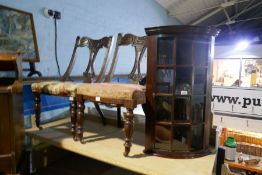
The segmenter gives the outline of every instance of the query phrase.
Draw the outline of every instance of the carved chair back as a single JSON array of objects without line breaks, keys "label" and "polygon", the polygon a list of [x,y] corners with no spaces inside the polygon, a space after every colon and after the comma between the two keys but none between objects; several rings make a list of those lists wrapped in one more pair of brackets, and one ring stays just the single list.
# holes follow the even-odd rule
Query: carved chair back
[{"label": "carved chair back", "polygon": [[[87,48],[89,51],[89,57],[87,66],[83,74],[83,82],[91,83],[92,82],[101,82],[105,73],[106,68],[108,63],[108,59],[112,41],[112,36],[104,37],[100,39],[96,40],[92,39],[88,37],[81,37],[77,36],[76,39],[72,55],[69,64],[65,73],[60,80],[63,82],[56,82],[52,81],[48,82],[41,82],[33,83],[31,86],[35,96],[35,112],[36,124],[39,129],[40,127],[40,114],[41,110],[40,99],[40,94],[42,93],[50,95],[70,97],[70,112],[72,128],[72,133],[74,133],[76,120],[76,108],[75,91],[78,84],[72,83],[64,83],[69,77],[72,71],[74,64],[76,60],[76,53],[79,48]],[[105,54],[102,61],[101,68],[96,76],[96,72],[95,74],[94,64],[97,57],[99,51],[104,49],[105,49]]]},{"label": "carved chair back", "polygon": [[[101,82],[105,74],[106,68],[108,63],[108,59],[111,47],[112,41],[112,36],[104,37],[100,39],[96,40],[85,36],[86,37],[81,37],[77,36],[74,47],[70,62],[65,73],[64,74],[61,78],[61,81],[65,81],[70,78],[69,77],[72,71],[74,63],[75,63],[77,50],[80,48],[84,48],[84,47],[88,48],[89,52],[89,58],[87,66],[84,72],[83,73],[83,81],[89,83],[94,81],[95,82]],[[106,49],[105,53],[99,73],[96,75],[94,67],[94,64],[97,57],[98,53],[102,48]]]},{"label": "carved chair back", "polygon": [[[107,75],[105,78],[104,82],[108,82],[111,81],[111,80],[114,75],[118,59],[119,51],[120,48],[124,46],[132,46],[135,50],[135,58],[133,66],[132,71],[129,73],[128,78],[133,80],[137,82],[142,79],[142,76],[140,68],[140,64],[144,55],[145,51],[147,46],[146,45],[147,37],[145,36],[140,37],[129,33],[124,35],[124,37],[120,32],[118,35],[115,49],[111,65]],[[126,60],[125,60],[126,63],[130,61]]]},{"label": "carved chair back", "polygon": [[[131,71],[128,76],[129,79],[133,81],[132,83],[137,83],[142,81],[140,80],[145,80],[145,77],[143,77],[140,68],[140,64],[144,55],[145,51],[147,47],[146,45],[147,41],[147,37],[145,36],[140,37],[129,33],[124,35],[120,33],[119,32],[117,39],[114,53],[109,71],[104,80],[104,82],[110,82],[114,75],[118,60],[120,48],[125,47],[130,47],[134,48],[135,56],[132,70]],[[107,107],[117,107],[117,125],[119,128],[122,127],[121,116],[121,107],[113,104],[106,104]],[[96,106],[96,108],[100,115],[103,120],[104,116],[98,104],[94,103]],[[125,60],[124,59],[125,63],[129,63],[131,61],[129,60]],[[140,84],[142,85],[146,84],[144,83],[145,84]]]}]

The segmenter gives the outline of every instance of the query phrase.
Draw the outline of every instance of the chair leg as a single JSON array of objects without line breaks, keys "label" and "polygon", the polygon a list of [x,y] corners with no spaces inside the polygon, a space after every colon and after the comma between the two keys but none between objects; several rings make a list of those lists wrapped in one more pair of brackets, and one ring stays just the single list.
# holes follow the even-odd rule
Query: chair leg
[{"label": "chair leg", "polygon": [[41,115],[40,117],[41,110],[41,107],[40,100],[41,102],[40,95],[39,93],[34,93],[34,101],[35,105],[34,103],[35,115],[35,121],[36,125],[39,129],[43,129],[40,127],[40,119]]},{"label": "chair leg", "polygon": [[125,121],[124,122],[124,127],[125,143],[124,142],[125,149],[124,156],[128,156],[129,153],[132,145],[131,140],[132,142],[132,138],[134,127],[134,123],[133,119],[134,117],[133,113],[133,109],[127,108],[127,112],[125,113],[124,114]]},{"label": "chair leg", "polygon": [[101,110],[100,106],[96,103],[94,103],[95,107],[99,114],[101,118],[103,125],[106,125],[106,123],[104,115],[102,111]]},{"label": "chair leg", "polygon": [[77,129],[76,134],[77,132],[77,138],[74,140],[78,140],[79,139],[81,143],[85,143],[83,141],[83,132],[84,116],[84,108],[85,110],[84,100],[82,98],[78,101],[77,110]]},{"label": "chair leg", "polygon": [[117,126],[118,128],[122,128],[122,124],[121,115],[121,107],[117,107]]},{"label": "chair leg", "polygon": [[77,118],[76,113],[77,115],[76,111],[77,107],[77,103],[75,98],[71,99],[73,100],[70,100],[70,109],[71,125],[71,132],[73,136],[74,141],[75,140],[77,139],[76,136],[76,122]]}]

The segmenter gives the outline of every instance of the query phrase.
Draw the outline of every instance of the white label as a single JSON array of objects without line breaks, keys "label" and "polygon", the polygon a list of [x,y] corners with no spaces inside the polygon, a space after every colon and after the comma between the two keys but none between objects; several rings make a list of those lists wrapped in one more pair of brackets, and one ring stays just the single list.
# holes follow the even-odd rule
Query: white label
[{"label": "white label", "polygon": [[73,97],[69,97],[69,100],[72,101],[73,101],[74,98]]},{"label": "white label", "polygon": [[224,146],[225,150],[225,159],[232,161],[234,161],[236,157],[236,148],[232,148]]},{"label": "white label", "polygon": [[186,91],[181,91],[181,95],[187,95],[189,93]]},{"label": "white label", "polygon": [[95,99],[96,101],[100,101],[100,97],[96,97]]}]

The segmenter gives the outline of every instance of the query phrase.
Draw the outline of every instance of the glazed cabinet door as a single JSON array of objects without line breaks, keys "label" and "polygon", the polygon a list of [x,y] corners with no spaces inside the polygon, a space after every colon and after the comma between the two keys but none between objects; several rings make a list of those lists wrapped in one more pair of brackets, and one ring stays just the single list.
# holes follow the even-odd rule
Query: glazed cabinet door
[{"label": "glazed cabinet door", "polygon": [[155,125],[154,148],[161,150],[171,149],[172,141],[172,124],[174,113],[173,109],[174,105],[173,97],[174,91],[174,55],[176,51],[175,44],[176,41],[174,37],[165,36],[167,37],[159,37],[157,40],[157,48],[156,63],[154,66],[155,73],[154,71],[155,82],[153,84],[153,97],[154,95],[153,103],[156,108],[154,115]]},{"label": "glazed cabinet door", "polygon": [[181,36],[176,37],[167,35],[156,38],[151,37],[151,39],[155,44],[149,45],[149,47],[153,47],[158,51],[150,56],[149,52],[149,57],[154,59],[150,61],[150,66],[148,71],[149,79],[149,86],[152,87],[148,96],[153,96],[148,98],[153,107],[152,117],[154,125],[152,137],[153,149],[160,151],[167,150],[170,152],[175,152],[178,154],[182,154],[186,152],[203,150],[205,146],[205,130],[207,126],[205,126],[207,109],[208,107],[206,101],[207,93],[208,71],[210,71],[208,67],[211,61],[209,59],[209,40],[199,39],[195,37]]},{"label": "glazed cabinet door", "polygon": [[146,29],[148,37],[147,83],[146,86],[147,101],[146,120],[146,134],[145,151],[152,152],[163,156],[184,158],[202,156],[208,153],[209,134],[211,129],[210,115],[211,117],[211,87],[212,83],[211,68],[213,55],[212,48],[214,44],[213,36],[217,31],[212,29],[193,26],[164,26],[162,27],[150,28]]}]

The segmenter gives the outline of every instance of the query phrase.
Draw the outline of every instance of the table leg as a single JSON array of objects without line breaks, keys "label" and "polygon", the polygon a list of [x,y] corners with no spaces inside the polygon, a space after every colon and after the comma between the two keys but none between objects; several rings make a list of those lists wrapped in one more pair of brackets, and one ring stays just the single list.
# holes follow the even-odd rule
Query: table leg
[{"label": "table leg", "polygon": [[127,108],[127,112],[125,113],[124,114],[125,121],[124,122],[124,127],[125,143],[124,142],[125,149],[124,156],[128,156],[129,153],[132,145],[132,137],[134,128],[134,124],[133,117],[134,119],[133,109],[131,109]]}]

